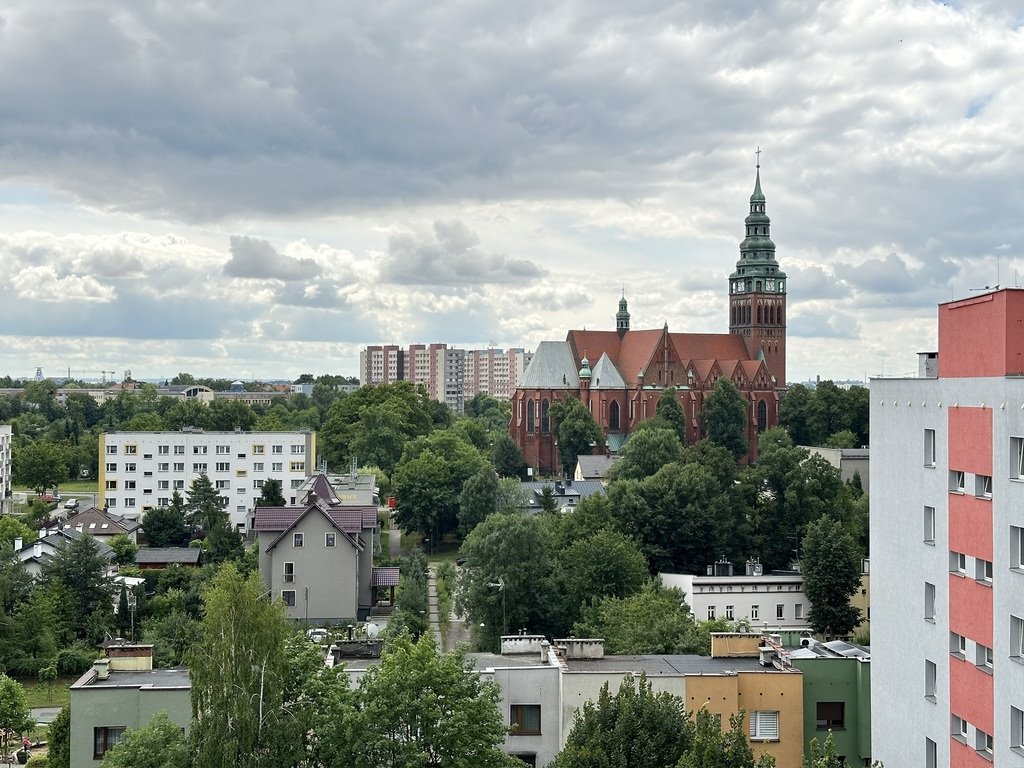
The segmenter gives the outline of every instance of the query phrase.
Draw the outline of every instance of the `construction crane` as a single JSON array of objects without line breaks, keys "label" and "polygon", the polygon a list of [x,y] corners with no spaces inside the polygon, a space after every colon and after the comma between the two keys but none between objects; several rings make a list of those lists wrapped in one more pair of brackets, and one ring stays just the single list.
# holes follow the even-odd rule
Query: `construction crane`
[{"label": "construction crane", "polygon": [[68,367],[67,372],[68,379],[72,379],[72,374],[75,374],[80,377],[83,376],[93,376],[97,373],[101,375],[101,380],[103,385],[107,385],[107,375],[111,377],[111,382],[113,382],[116,371],[112,370],[74,370]]}]

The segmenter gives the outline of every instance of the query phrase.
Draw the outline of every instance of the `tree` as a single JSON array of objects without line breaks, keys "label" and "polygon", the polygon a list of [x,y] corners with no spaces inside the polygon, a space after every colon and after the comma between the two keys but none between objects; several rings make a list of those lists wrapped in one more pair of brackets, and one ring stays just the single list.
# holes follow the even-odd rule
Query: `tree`
[{"label": "tree", "polygon": [[807,526],[802,545],[801,569],[804,579],[804,591],[812,605],[807,619],[816,633],[829,637],[848,636],[860,621],[861,611],[848,602],[860,587],[861,571],[861,557],[856,543],[839,522],[825,516]]},{"label": "tree", "polygon": [[142,519],[142,528],[147,544],[152,547],[175,547],[184,544],[188,536],[188,528],[185,521],[185,516],[181,506],[173,506],[166,507],[159,507],[148,511]]},{"label": "tree", "polygon": [[200,637],[201,625],[182,610],[173,609],[169,614],[160,618],[147,619],[144,641],[153,644],[154,665],[159,668],[171,668],[183,664],[190,650]]},{"label": "tree", "polygon": [[17,734],[32,727],[29,710],[24,690],[20,684],[5,674],[0,674],[0,731],[3,735],[3,753],[8,755],[8,733]]},{"label": "tree", "polygon": [[855,448],[857,444],[857,435],[852,431],[847,429],[832,434],[825,440],[825,447],[839,449],[848,449]]},{"label": "tree", "polygon": [[109,545],[114,551],[114,561],[120,566],[134,565],[140,547],[126,534],[122,533],[115,536],[110,540]]},{"label": "tree", "polygon": [[677,396],[677,390],[673,387],[669,387],[662,391],[656,406],[656,416],[666,422],[674,431],[683,446],[686,442],[686,416]]},{"label": "tree", "polygon": [[521,479],[526,476],[526,464],[520,449],[510,435],[503,433],[495,441],[492,453],[492,463],[499,476],[504,477]]},{"label": "tree", "polygon": [[[817,738],[812,738],[808,746],[808,753],[805,757],[802,764],[803,768],[844,768],[848,763],[840,756],[834,743],[833,736],[830,729],[823,744],[819,744]],[[871,768],[885,768],[880,760],[871,763]]]},{"label": "tree", "polygon": [[609,472],[609,480],[628,479],[642,479],[655,474],[661,467],[679,460],[683,454],[683,445],[674,431],[668,428],[646,428],[634,432],[623,446],[620,459],[613,464]]},{"label": "tree", "polygon": [[129,607],[127,586],[122,582],[119,593],[117,613],[117,625],[119,636],[123,638],[128,637],[128,633],[131,627],[130,605]]},{"label": "tree", "polygon": [[70,704],[65,704],[51,723],[47,733],[48,749],[47,755],[48,761],[47,768],[70,768],[71,737],[70,718]]},{"label": "tree", "polygon": [[466,481],[459,497],[459,529],[463,536],[467,534],[480,522],[496,510],[497,503],[498,481],[492,468],[487,466]]},{"label": "tree", "polygon": [[15,517],[9,516],[4,516],[0,518],[0,548],[6,545],[12,547],[15,540],[21,538],[24,546],[32,542],[37,536],[36,532]]},{"label": "tree", "polygon": [[358,704],[350,727],[358,747],[347,763],[357,768],[404,768],[408,766],[444,766],[448,768],[511,768],[520,763],[500,750],[507,732],[503,716],[498,706],[502,695],[494,682],[484,682],[460,650],[438,654],[432,633],[427,632],[415,644],[407,634],[398,636],[382,654],[380,664],[370,669],[359,681]]},{"label": "tree", "polygon": [[54,487],[69,478],[62,445],[42,440],[18,448],[13,454],[14,463],[13,470],[15,481],[31,488],[41,494],[46,490]]},{"label": "tree", "polygon": [[62,607],[69,612],[72,627],[78,637],[98,642],[113,617],[110,586],[106,574],[108,560],[100,551],[98,542],[90,535],[81,535],[56,548],[52,556],[44,562],[41,571],[43,584],[58,585],[69,594],[69,604]]},{"label": "tree", "polygon": [[255,506],[260,507],[281,507],[285,506],[287,502],[282,492],[282,480],[270,478],[264,481],[261,490],[260,497],[255,501]]},{"label": "tree", "polygon": [[188,665],[190,669],[193,722],[190,738],[193,764],[201,766],[239,766],[243,768],[292,764],[302,746],[301,736],[295,732],[295,721],[284,708],[284,691],[289,673],[284,654],[284,642],[290,631],[281,602],[267,600],[264,586],[257,573],[243,578],[232,563],[221,567],[203,595],[204,614],[201,638],[188,655]]},{"label": "tree", "polygon": [[674,768],[693,742],[693,724],[686,715],[683,698],[664,692],[655,694],[645,675],[636,678],[627,673],[623,678],[617,693],[612,696],[607,682],[602,686],[597,702],[586,702],[581,710],[577,711],[564,748],[549,766],[556,768]]},{"label": "tree", "polygon": [[815,443],[810,422],[810,415],[814,396],[812,391],[802,384],[793,384],[788,390],[781,400],[779,411],[779,422],[790,434],[794,443],[798,445],[814,445]]},{"label": "tree", "polygon": [[694,715],[694,737],[692,745],[678,763],[677,768],[774,768],[775,760],[771,755],[765,754],[755,761],[744,727],[744,714],[742,710],[729,718],[729,731],[723,731],[719,717],[702,707]]},{"label": "tree", "polygon": [[554,430],[558,444],[558,458],[565,476],[569,477],[573,475],[579,455],[589,455],[593,453],[593,449],[603,441],[602,431],[585,404],[574,397],[567,397],[555,402],[551,407],[551,415],[555,425]]},{"label": "tree", "polygon": [[748,449],[746,437],[746,404],[735,384],[729,379],[723,376],[716,381],[713,389],[704,399],[701,416],[705,432],[711,441],[728,449],[737,459],[745,454]]},{"label": "tree", "polygon": [[193,529],[200,528],[208,534],[215,528],[228,524],[228,517],[225,511],[226,499],[220,495],[209,478],[206,474],[200,474],[192,483],[186,494],[186,520]]},{"label": "tree", "polygon": [[146,725],[139,728],[126,730],[121,740],[105,754],[101,768],[189,768],[192,764],[190,757],[187,738],[184,734],[181,726],[170,719],[166,712],[161,711],[154,715]]},{"label": "tree", "polygon": [[604,637],[606,651],[613,655],[695,653],[703,649],[703,642],[681,591],[662,587],[656,581],[650,581],[636,594],[622,598],[607,597],[584,608],[582,618],[574,627],[575,637]]},{"label": "tree", "polygon": [[636,593],[642,588],[649,575],[645,558],[633,540],[623,534],[609,530],[602,530],[571,544],[559,554],[558,561],[567,586],[566,595],[571,611],[576,615],[585,603],[605,597],[623,598]]}]

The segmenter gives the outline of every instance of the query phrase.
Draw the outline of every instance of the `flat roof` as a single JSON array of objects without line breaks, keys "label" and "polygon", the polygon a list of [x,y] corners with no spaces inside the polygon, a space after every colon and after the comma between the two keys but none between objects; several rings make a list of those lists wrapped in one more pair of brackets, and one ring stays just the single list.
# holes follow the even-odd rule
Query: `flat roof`
[{"label": "flat roof", "polygon": [[101,680],[96,677],[94,671],[89,669],[71,688],[99,688],[138,687],[149,686],[157,688],[191,688],[190,675],[187,668],[180,668],[132,671],[128,670],[111,670],[106,680]]},{"label": "flat roof", "polygon": [[552,668],[551,664],[540,662],[540,652],[532,653],[525,653],[504,655],[484,652],[466,654],[466,658],[471,662],[478,671],[494,668],[523,667],[541,667]]},{"label": "flat roof", "polygon": [[569,672],[644,672],[650,677],[665,675],[723,674],[739,672],[783,672],[777,668],[761,666],[757,657],[737,657],[721,658],[692,655],[625,655],[621,656],[606,656],[600,659],[571,659],[566,661]]}]

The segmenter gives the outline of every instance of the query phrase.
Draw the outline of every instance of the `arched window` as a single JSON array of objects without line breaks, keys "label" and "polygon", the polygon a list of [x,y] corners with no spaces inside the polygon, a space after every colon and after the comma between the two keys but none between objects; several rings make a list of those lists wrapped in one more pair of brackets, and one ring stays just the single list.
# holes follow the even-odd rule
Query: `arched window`
[{"label": "arched window", "polygon": [[609,410],[609,430],[617,430],[620,428],[619,423],[620,422],[619,415],[619,406],[617,402],[613,400],[610,405]]},{"label": "arched window", "polygon": [[759,433],[765,431],[767,427],[767,407],[766,403],[763,399],[758,401],[757,410],[757,428]]},{"label": "arched window", "polygon": [[541,433],[548,433],[550,430],[549,403],[547,399],[543,399],[541,403]]},{"label": "arched window", "polygon": [[535,408],[533,399],[529,399],[527,402],[527,432],[531,433],[535,431]]},{"label": "arched window", "polygon": [[763,307],[760,305],[758,305],[757,310],[757,324],[763,324],[764,320],[763,319]]}]

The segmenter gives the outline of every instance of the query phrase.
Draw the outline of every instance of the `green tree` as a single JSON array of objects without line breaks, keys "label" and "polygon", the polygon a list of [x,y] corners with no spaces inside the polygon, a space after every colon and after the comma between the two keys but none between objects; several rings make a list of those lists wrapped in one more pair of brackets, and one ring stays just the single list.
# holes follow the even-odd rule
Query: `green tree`
[{"label": "green tree", "polygon": [[564,748],[549,766],[555,768],[674,768],[692,744],[694,727],[686,714],[683,698],[667,693],[654,693],[645,675],[636,678],[626,673],[616,694],[610,694],[607,681],[602,687],[597,702],[586,702],[581,710],[577,711]]},{"label": "green tree", "polygon": [[442,766],[453,768],[511,768],[520,763],[500,750],[507,731],[499,705],[501,694],[497,684],[483,681],[461,649],[438,655],[432,633],[427,632],[415,644],[408,635],[400,635],[385,649],[379,665],[370,669],[359,681],[358,705],[350,724],[357,748],[346,763],[357,768],[405,768],[409,766]]},{"label": "green tree", "polygon": [[574,396],[555,401],[551,408],[551,416],[554,421],[554,430],[558,444],[558,458],[565,476],[572,477],[577,463],[578,455],[592,455],[594,447],[600,444],[603,439],[601,430],[586,405]]},{"label": "green tree", "polygon": [[282,492],[282,480],[270,478],[264,481],[261,490],[260,497],[255,501],[255,506],[260,507],[282,507],[286,505],[286,500]]},{"label": "green tree", "polygon": [[642,479],[653,475],[664,466],[680,460],[683,454],[683,445],[674,431],[668,428],[647,428],[633,432],[621,450],[621,458],[613,464],[609,472],[609,480],[630,479]]},{"label": "green tree", "polygon": [[203,595],[204,613],[201,638],[188,655],[191,683],[193,722],[190,738],[193,763],[200,766],[253,768],[270,765],[289,765],[297,760],[302,743],[295,721],[285,709],[284,691],[289,673],[284,654],[284,641],[290,632],[282,604],[266,599],[264,586],[257,573],[244,579],[230,562],[221,567]]},{"label": "green tree", "polygon": [[574,542],[559,554],[558,559],[561,574],[565,574],[566,589],[565,594],[572,612],[576,615],[585,603],[605,597],[623,598],[639,592],[649,576],[645,558],[633,540],[619,532],[608,530],[601,530]]},{"label": "green tree", "polygon": [[521,479],[526,477],[526,464],[520,449],[511,436],[507,434],[502,434],[495,441],[492,453],[492,462],[497,473],[504,478],[514,478]]},{"label": "green tree", "polygon": [[166,712],[161,711],[154,715],[146,725],[139,728],[126,730],[121,741],[105,754],[101,768],[188,768],[193,764],[190,758],[187,738],[180,725],[171,720]]},{"label": "green tree", "polygon": [[511,413],[511,403],[507,400],[502,400],[485,393],[481,392],[465,403],[464,409],[465,415],[475,420],[482,422],[488,431],[499,432],[507,429]]},{"label": "green tree", "polygon": [[713,389],[704,399],[701,415],[704,430],[711,441],[729,450],[737,460],[749,450],[746,438],[746,404],[735,384],[729,379],[723,376],[716,381]]},{"label": "green tree", "polygon": [[673,387],[669,387],[662,391],[656,406],[656,416],[666,422],[672,428],[682,445],[686,444],[686,416],[684,410],[677,397],[677,390]]},{"label": "green tree", "polygon": [[188,528],[186,524],[184,512],[181,506],[157,507],[148,511],[142,519],[142,528],[146,541],[150,547],[175,547],[184,544],[188,536]]},{"label": "green tree", "polygon": [[119,636],[123,638],[128,637],[131,625],[131,618],[127,586],[122,582],[120,589],[118,601],[117,616],[117,625]]},{"label": "green tree", "polygon": [[186,494],[187,499],[185,509],[187,522],[194,529],[199,528],[208,534],[214,529],[228,524],[228,517],[225,511],[226,499],[220,495],[209,478],[206,474],[200,474],[192,483]]},{"label": "green tree", "polygon": [[78,637],[91,641],[98,642],[113,618],[112,596],[106,574],[108,560],[101,552],[97,541],[90,535],[81,535],[56,548],[52,556],[43,563],[41,572],[43,584],[58,586],[66,592],[70,599],[64,609],[68,611],[73,630]]},{"label": "green tree", "polygon": [[110,540],[109,545],[114,551],[114,562],[121,566],[125,566],[134,565],[139,546],[127,535],[123,533],[115,536]]},{"label": "green tree", "polygon": [[849,604],[850,599],[860,587],[861,571],[861,557],[856,543],[839,522],[825,516],[808,525],[802,544],[801,561],[805,593],[812,605],[807,619],[815,632],[830,638],[850,635],[861,619],[861,610]]},{"label": "green tree", "polygon": [[49,489],[53,488],[68,479],[68,471],[62,446],[48,441],[39,441],[18,447],[13,453],[13,474],[15,482],[30,487],[40,494]]},{"label": "green tree", "polygon": [[779,415],[779,422],[790,434],[794,443],[798,445],[815,445],[814,437],[810,420],[813,398],[813,392],[802,384],[794,384],[789,387],[780,404]]},{"label": "green tree", "polygon": [[606,652],[616,655],[697,653],[703,650],[704,644],[681,591],[663,587],[651,580],[636,594],[621,598],[607,597],[584,608],[582,618],[574,627],[575,637],[604,637]]},{"label": "green tree", "polygon": [[497,504],[498,480],[491,466],[487,466],[466,481],[459,496],[459,529],[463,536],[469,533],[475,526],[489,515],[496,511]]},{"label": "green tree", "polygon": [[47,755],[48,761],[47,768],[70,768],[71,727],[70,704],[65,704],[51,723],[47,733],[48,749]]},{"label": "green tree", "polygon": [[13,547],[14,541],[19,538],[22,540],[24,546],[34,541],[37,536],[36,532],[31,529],[17,518],[10,516],[4,516],[0,518],[0,550],[5,546],[9,546]]},{"label": "green tree", "polygon": [[19,683],[6,675],[0,673],[0,731],[3,735],[3,754],[9,754],[8,734],[18,734],[31,728],[33,724],[29,716],[29,710],[24,690]]},{"label": "green tree", "polygon": [[703,707],[694,714],[694,739],[692,745],[678,763],[677,768],[775,768],[775,759],[766,753],[756,760],[747,739],[744,727],[744,714],[742,710],[729,718],[729,730],[723,731],[719,717]]},{"label": "green tree", "polygon": [[200,623],[188,615],[181,609],[175,609],[165,616],[147,620],[144,636],[144,641],[153,645],[154,665],[159,668],[171,668],[183,664],[192,646],[198,641],[201,631]]},{"label": "green tree", "polygon": [[855,448],[857,444],[857,435],[852,431],[847,429],[831,434],[825,441],[825,447],[839,449],[848,449]]}]

